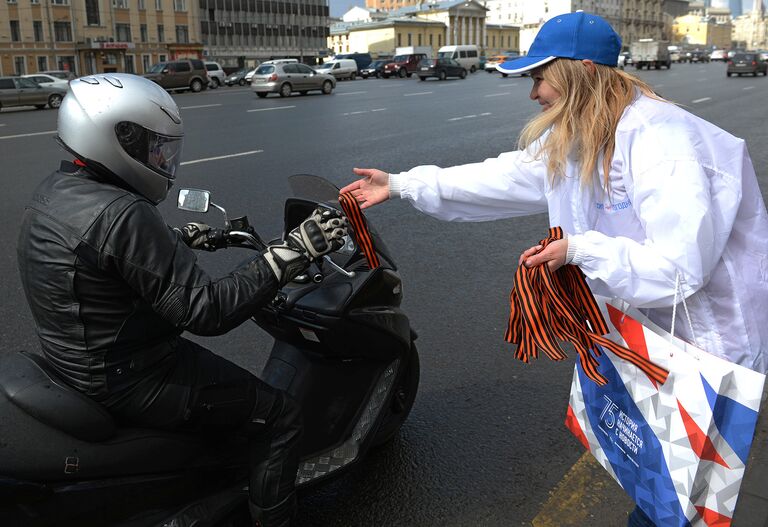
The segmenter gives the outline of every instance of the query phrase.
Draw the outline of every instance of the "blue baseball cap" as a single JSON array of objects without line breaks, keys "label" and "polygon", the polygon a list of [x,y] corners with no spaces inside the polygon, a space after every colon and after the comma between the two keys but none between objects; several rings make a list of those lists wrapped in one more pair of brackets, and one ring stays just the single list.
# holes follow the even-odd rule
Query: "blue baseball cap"
[{"label": "blue baseball cap", "polygon": [[608,22],[599,16],[584,12],[576,12],[555,16],[543,25],[536,36],[526,56],[497,65],[497,70],[509,74],[520,74],[543,65],[557,58],[565,58],[577,60],[589,59],[598,64],[616,67],[621,49],[621,39]]}]

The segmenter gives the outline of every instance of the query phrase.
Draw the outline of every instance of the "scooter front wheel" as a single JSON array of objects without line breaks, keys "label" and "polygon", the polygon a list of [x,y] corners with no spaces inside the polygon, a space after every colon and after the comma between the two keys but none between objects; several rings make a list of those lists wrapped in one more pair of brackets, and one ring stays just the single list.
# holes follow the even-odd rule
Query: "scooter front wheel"
[{"label": "scooter front wheel", "polygon": [[407,418],[413,406],[418,389],[420,377],[420,363],[418,350],[412,341],[410,351],[406,358],[407,362],[393,388],[393,392],[388,405],[383,409],[379,425],[371,444],[374,448],[382,446],[394,439],[400,428]]}]

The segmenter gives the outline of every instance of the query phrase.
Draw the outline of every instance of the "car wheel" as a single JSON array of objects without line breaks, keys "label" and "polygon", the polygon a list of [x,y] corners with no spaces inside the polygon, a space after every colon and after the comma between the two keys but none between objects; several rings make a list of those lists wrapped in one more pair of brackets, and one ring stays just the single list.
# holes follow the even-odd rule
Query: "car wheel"
[{"label": "car wheel", "polygon": [[419,76],[420,81],[426,81],[427,77],[423,76]]},{"label": "car wheel", "polygon": [[290,84],[288,83],[283,83],[280,88],[279,93],[281,97],[288,97],[290,96],[292,92],[292,88]]},{"label": "car wheel", "polygon": [[438,79],[441,81],[446,80],[446,78],[447,76],[445,71],[444,70],[440,70],[438,74]]},{"label": "car wheel", "polygon": [[212,79],[211,86],[214,90],[215,89],[219,88],[221,85],[221,81],[217,78],[215,77]]},{"label": "car wheel", "polygon": [[470,73],[475,73],[476,69],[475,65],[472,65],[470,69]]},{"label": "car wheel", "polygon": [[238,81],[238,85],[241,86],[245,86],[246,84],[246,83],[245,79],[241,79]]},{"label": "car wheel", "polygon": [[465,79],[467,76],[467,71],[463,69],[462,70],[459,75],[460,80],[461,79]]},{"label": "car wheel", "polygon": [[269,94],[266,92],[256,92],[256,95],[260,98],[264,98]]},{"label": "car wheel", "polygon": [[349,77],[349,80],[355,80],[356,78],[356,73],[354,72],[352,72]]},{"label": "car wheel", "polygon": [[62,95],[54,93],[49,96],[48,100],[48,104],[50,108],[56,109],[60,107],[63,97]]},{"label": "car wheel", "polygon": [[323,83],[322,88],[322,93],[327,95],[331,94],[333,89],[333,85],[332,82],[327,80]]},{"label": "car wheel", "polygon": [[727,72],[727,77],[731,77],[732,73],[731,72]]},{"label": "car wheel", "polygon": [[190,88],[192,92],[197,93],[201,91],[203,87],[203,83],[198,79],[194,79],[190,84]]},{"label": "car wheel", "polygon": [[377,78],[381,77],[380,76],[379,72],[377,72],[373,75]]},{"label": "car wheel", "polygon": [[398,76],[401,78],[405,78],[407,75],[407,71],[403,68],[401,68],[398,73]]},{"label": "car wheel", "polygon": [[34,106],[36,107],[35,108],[39,110],[44,109],[46,105],[44,104],[38,104]]}]

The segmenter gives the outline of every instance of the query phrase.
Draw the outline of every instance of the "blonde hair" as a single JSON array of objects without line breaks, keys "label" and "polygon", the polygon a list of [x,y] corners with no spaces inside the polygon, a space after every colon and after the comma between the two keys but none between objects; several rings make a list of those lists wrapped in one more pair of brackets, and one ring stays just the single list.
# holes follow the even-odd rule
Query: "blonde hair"
[{"label": "blonde hair", "polygon": [[570,154],[578,159],[580,180],[583,186],[591,183],[601,154],[603,155],[604,189],[608,189],[608,177],[615,146],[615,132],[623,111],[635,98],[635,88],[654,99],[662,100],[649,85],[634,76],[612,67],[596,64],[594,73],[579,60],[556,59],[544,67],[540,74],[561,96],[552,104],[551,108],[532,119],[522,130],[519,142],[520,148],[526,149],[551,130],[536,154],[537,159],[546,158],[550,181],[554,186],[565,174],[566,157]]}]

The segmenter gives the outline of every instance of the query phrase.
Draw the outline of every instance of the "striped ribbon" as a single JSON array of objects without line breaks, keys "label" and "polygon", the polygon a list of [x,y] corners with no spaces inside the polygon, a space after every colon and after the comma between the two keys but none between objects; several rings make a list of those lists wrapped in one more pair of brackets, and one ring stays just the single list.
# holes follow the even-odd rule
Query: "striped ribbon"
[{"label": "striped ribbon", "polygon": [[357,201],[350,193],[344,193],[339,195],[339,202],[350,224],[352,235],[358,245],[362,250],[367,262],[368,266],[371,270],[380,266],[380,262],[366,221]]},{"label": "striped ribbon", "polygon": [[[597,369],[601,348],[608,349],[619,357],[633,364],[661,385],[665,382],[669,372],[653,363],[645,357],[604,337],[610,331],[601,313],[580,269],[574,265],[566,265],[554,272],[550,271],[548,265],[544,264],[530,268],[520,264],[515,274],[514,285],[510,295],[511,311],[505,341],[517,344],[515,357],[527,363],[531,358],[537,358],[540,349],[552,360],[564,360],[567,356],[557,340],[570,342],[576,348],[583,370],[592,381],[601,386],[606,384],[607,380]],[[539,242],[545,248],[550,242],[564,238],[561,227],[549,228],[549,236]]]}]

